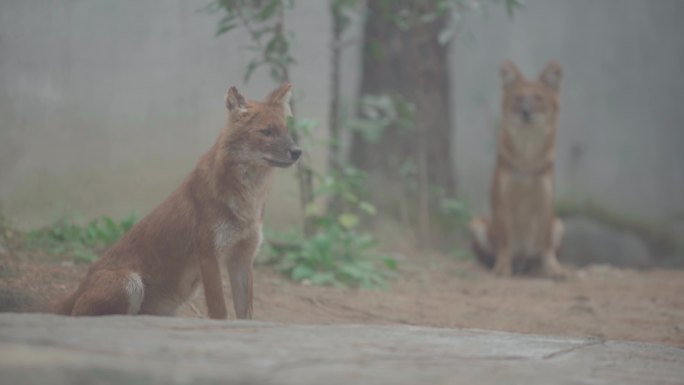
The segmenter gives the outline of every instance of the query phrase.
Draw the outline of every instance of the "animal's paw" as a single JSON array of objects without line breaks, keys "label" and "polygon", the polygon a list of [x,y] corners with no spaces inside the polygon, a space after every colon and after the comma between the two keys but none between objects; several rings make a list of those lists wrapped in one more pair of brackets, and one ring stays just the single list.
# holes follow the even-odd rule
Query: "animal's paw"
[{"label": "animal's paw", "polygon": [[543,276],[557,280],[566,280],[572,278],[573,275],[572,272],[565,268],[554,258],[553,259],[549,259],[543,264],[542,269],[542,274]]},{"label": "animal's paw", "polygon": [[512,274],[512,264],[510,260],[506,260],[498,259],[497,260],[494,266],[493,271],[495,275],[503,277],[510,277]]}]

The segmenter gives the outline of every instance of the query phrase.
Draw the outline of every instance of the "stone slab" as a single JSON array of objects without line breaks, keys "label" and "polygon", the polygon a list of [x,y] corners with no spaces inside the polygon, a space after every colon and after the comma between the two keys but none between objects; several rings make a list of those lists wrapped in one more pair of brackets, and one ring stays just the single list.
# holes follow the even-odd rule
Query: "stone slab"
[{"label": "stone slab", "polygon": [[73,318],[41,314],[6,314],[0,314],[0,384],[287,384],[439,384],[443,385],[516,383],[532,385],[539,384],[684,384],[684,349],[675,346],[521,334],[477,330],[447,329],[406,326],[343,325],[293,325],[248,321],[224,321],[155,317],[107,317]]}]

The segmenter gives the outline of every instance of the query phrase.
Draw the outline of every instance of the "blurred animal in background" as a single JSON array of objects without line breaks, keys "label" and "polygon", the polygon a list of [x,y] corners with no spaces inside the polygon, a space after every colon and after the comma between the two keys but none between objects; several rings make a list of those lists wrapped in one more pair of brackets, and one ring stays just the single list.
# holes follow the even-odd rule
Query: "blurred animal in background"
[{"label": "blurred animal in background", "polygon": [[558,62],[550,62],[536,80],[527,80],[513,62],[506,61],[501,68],[503,98],[502,103],[502,120],[497,147],[497,159],[490,191],[491,218],[476,217],[469,224],[472,245],[479,260],[498,275],[509,276],[516,272],[537,269],[544,275],[556,278],[563,278],[568,274],[556,259],[562,241],[564,230],[562,222],[554,215],[554,173],[555,141],[559,108],[559,88],[563,70]]},{"label": "blurred animal in background", "polygon": [[228,90],[225,101],[229,114],[226,125],[215,144],[199,161],[195,168],[176,191],[131,229],[98,260],[94,263],[76,291],[57,305],[55,311],[67,315],[142,314],[173,315],[179,306],[191,297],[202,282],[210,318],[227,319],[220,268],[228,268],[236,318],[251,318],[253,297],[253,259],[262,240],[262,224],[265,202],[274,168],[291,166],[303,153],[289,135],[286,119],[291,113],[290,104],[291,84],[287,83],[278,88],[263,102],[247,101],[234,86]]}]

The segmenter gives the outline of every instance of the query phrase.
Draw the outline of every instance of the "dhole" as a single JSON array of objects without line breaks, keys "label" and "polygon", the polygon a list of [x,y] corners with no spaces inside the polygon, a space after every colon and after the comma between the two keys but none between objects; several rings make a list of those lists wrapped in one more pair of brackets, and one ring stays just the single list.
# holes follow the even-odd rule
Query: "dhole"
[{"label": "dhole", "polygon": [[227,314],[222,287],[221,268],[227,266],[237,318],[252,318],[252,262],[262,239],[262,223],[265,201],[274,167],[288,167],[298,159],[302,152],[293,141],[288,132],[286,117],[291,114],[290,106],[291,84],[287,83],[278,88],[263,102],[248,101],[232,86],[228,91],[224,102],[229,112],[226,125],[213,146],[200,160],[178,189],[138,223],[92,265],[77,290],[57,305],[56,312],[67,315],[144,314],[171,315],[196,291],[201,281],[210,318],[225,319]]},{"label": "dhole", "polygon": [[550,62],[542,72],[538,80],[527,80],[512,62],[508,61],[502,66],[501,74],[503,85],[502,116],[502,127],[499,135],[497,160],[491,187],[491,221],[482,217],[473,219],[470,224],[471,238],[474,250],[481,262],[490,267],[499,275],[510,276],[513,272],[513,261],[520,261],[524,265],[538,265],[545,275],[559,278],[565,276],[566,272],[556,259],[563,235],[563,223],[554,216],[554,174],[555,140],[559,106],[558,95],[562,72],[561,66],[555,62]]}]

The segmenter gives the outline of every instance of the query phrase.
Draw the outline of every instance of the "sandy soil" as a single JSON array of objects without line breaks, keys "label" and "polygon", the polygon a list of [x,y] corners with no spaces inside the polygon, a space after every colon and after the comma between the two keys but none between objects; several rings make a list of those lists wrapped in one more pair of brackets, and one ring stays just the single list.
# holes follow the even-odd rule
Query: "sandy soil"
[{"label": "sandy soil", "polygon": [[[576,271],[573,279],[561,282],[541,278],[521,277],[505,279],[495,277],[471,261],[458,261],[446,256],[433,255],[409,258],[400,262],[402,276],[392,281],[387,289],[370,291],[311,286],[293,283],[266,266],[257,267],[255,275],[255,319],[288,323],[330,324],[335,323],[407,324],[443,327],[460,327],[542,334],[553,334],[610,339],[661,342],[684,346],[684,270],[663,270],[637,271],[604,266],[594,266]],[[49,303],[73,290],[87,269],[87,265],[75,265],[44,256],[21,253],[0,257],[0,311],[45,311]],[[182,308],[178,315],[189,317],[204,317],[205,311],[202,292]],[[228,286],[225,294],[230,298]]]}]

